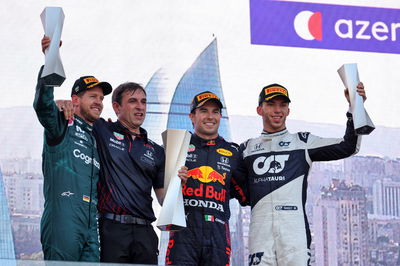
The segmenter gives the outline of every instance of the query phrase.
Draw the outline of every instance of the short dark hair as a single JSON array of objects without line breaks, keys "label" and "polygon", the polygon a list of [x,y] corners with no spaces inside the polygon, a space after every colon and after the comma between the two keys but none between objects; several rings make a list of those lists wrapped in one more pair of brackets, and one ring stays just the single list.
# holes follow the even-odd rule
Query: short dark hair
[{"label": "short dark hair", "polygon": [[81,91],[76,94],[73,94],[79,97],[80,98],[84,97],[82,96],[88,91],[86,90],[82,91]]},{"label": "short dark hair", "polygon": [[132,82],[126,82],[122,84],[121,84],[116,88],[114,90],[112,96],[112,102],[117,102],[120,106],[122,102],[122,96],[125,91],[129,91],[133,93],[138,89],[143,91],[147,97],[145,89],[140,85],[140,84]]}]

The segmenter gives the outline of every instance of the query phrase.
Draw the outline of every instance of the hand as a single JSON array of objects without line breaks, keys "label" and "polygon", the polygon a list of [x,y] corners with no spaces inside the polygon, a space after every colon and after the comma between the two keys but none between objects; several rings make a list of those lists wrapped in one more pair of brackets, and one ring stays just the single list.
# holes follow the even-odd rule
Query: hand
[{"label": "hand", "polygon": [[362,96],[363,100],[363,102],[365,102],[367,98],[363,83],[361,82],[359,82],[357,86],[357,90],[356,90],[359,95]]},{"label": "hand", "polygon": [[188,168],[186,166],[182,166],[178,171],[178,176],[181,180],[182,184],[186,184],[188,177]]},{"label": "hand", "polygon": [[[41,41],[42,51],[44,53],[45,53],[45,49],[46,50],[49,48],[51,41],[49,37],[45,36],[44,36]],[[62,42],[60,39],[60,47],[62,46]]]},{"label": "hand", "polygon": [[57,108],[58,106],[59,111],[64,113],[64,116],[66,120],[73,120],[74,118],[74,108],[71,100],[57,100],[55,101]]},{"label": "hand", "polygon": [[[359,95],[362,96],[364,102],[365,102],[367,98],[363,83],[361,82],[359,82],[357,86],[357,89],[356,90]],[[344,92],[346,98],[349,103],[350,103],[349,91],[347,87]]]}]

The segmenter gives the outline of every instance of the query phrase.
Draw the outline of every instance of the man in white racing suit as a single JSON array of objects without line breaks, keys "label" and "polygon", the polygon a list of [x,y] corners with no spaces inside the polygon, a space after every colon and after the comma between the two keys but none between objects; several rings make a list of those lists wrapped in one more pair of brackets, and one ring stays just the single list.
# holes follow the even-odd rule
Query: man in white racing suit
[{"label": "man in white racing suit", "polygon": [[[263,131],[261,136],[247,140],[239,146],[243,156],[244,166],[248,176],[247,181],[250,205],[252,209],[249,238],[249,265],[266,265],[295,266],[310,265],[310,251],[311,235],[305,211],[307,184],[307,178],[312,162],[342,159],[358,152],[361,138],[355,134],[351,113],[347,113],[348,118],[346,132],[343,138],[323,138],[312,135],[307,132],[289,133],[285,124],[286,118],[289,114],[289,105],[290,101],[287,89],[279,84],[272,84],[263,88],[260,94],[257,112],[263,119]],[[359,95],[366,99],[363,83],[358,83],[357,90]],[[345,96],[349,102],[348,90],[345,90]]]}]

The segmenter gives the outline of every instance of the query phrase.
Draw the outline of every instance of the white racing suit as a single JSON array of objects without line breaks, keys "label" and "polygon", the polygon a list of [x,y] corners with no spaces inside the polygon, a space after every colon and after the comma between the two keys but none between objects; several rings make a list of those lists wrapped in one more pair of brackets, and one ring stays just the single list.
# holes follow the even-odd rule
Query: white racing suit
[{"label": "white racing suit", "polygon": [[264,265],[297,266],[309,265],[311,236],[305,210],[307,186],[307,178],[312,162],[342,159],[358,152],[361,138],[355,135],[351,114],[347,113],[348,119],[346,131],[344,138],[322,138],[306,133],[300,133],[292,134],[285,130],[272,134],[264,133],[259,137],[248,140],[241,145],[245,167],[248,174],[248,188],[250,203],[252,210],[249,237],[249,265]]}]

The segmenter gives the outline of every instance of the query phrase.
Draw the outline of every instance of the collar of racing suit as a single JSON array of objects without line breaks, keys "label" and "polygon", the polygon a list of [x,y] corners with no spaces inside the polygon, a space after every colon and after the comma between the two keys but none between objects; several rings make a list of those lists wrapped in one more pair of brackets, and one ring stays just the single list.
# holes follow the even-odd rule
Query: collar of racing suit
[{"label": "collar of racing suit", "polygon": [[82,128],[86,131],[90,133],[93,131],[93,126],[86,122],[86,121],[76,114],[74,114],[74,119],[76,120],[77,124],[79,124],[81,127]]},{"label": "collar of racing suit", "polygon": [[192,133],[192,141],[195,146],[203,147],[207,146],[211,146],[216,145],[224,139],[220,136],[214,139],[204,139],[200,137],[194,133]]},{"label": "collar of racing suit", "polygon": [[270,138],[280,136],[285,134],[289,132],[288,131],[286,128],[282,130],[277,132],[272,133],[266,132],[268,131],[263,130],[261,134],[262,137],[266,137]]}]

